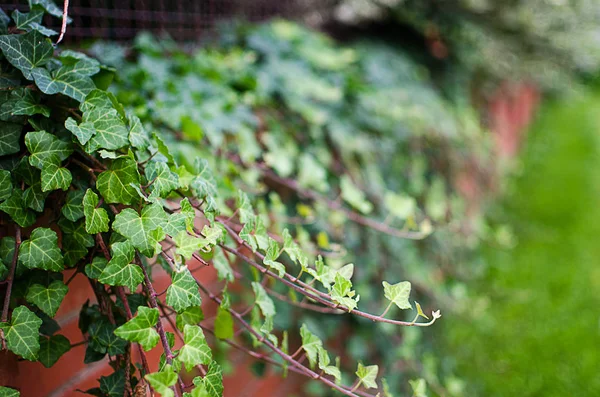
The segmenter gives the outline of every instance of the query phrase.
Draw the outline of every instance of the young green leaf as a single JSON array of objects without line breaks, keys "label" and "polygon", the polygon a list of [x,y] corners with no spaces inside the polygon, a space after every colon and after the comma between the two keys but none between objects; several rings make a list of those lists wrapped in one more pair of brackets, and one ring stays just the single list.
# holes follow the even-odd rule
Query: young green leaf
[{"label": "young green leaf", "polygon": [[99,198],[91,189],[87,189],[82,201],[85,218],[85,226],[87,233],[95,234],[109,231],[109,221],[108,214],[104,208],[98,208]]},{"label": "young green leaf", "polygon": [[427,385],[425,379],[419,378],[420,379],[410,380],[409,379],[409,383],[413,391],[413,397],[427,397]]},{"label": "young green leaf", "polygon": [[369,214],[373,209],[373,205],[368,201],[366,199],[364,192],[355,186],[352,181],[347,175],[343,175],[340,181],[340,185],[341,193],[343,200],[360,211],[361,213],[365,214]]},{"label": "young green leaf", "polygon": [[0,323],[0,327],[3,331],[8,349],[21,357],[30,361],[35,361],[38,357],[38,353],[40,348],[39,339],[39,330],[43,321],[25,306],[19,306],[13,310],[10,322],[6,323]]},{"label": "young green leaf", "polygon": [[352,290],[352,282],[344,277],[338,272],[335,277],[335,282],[331,289],[330,294],[331,298],[337,303],[346,306],[348,309],[353,310],[357,307],[357,303],[359,299],[359,295],[355,297],[355,291]]},{"label": "young green leaf", "polygon": [[178,359],[183,363],[188,371],[191,371],[196,365],[203,364],[209,364],[212,359],[212,354],[210,348],[207,343],[202,329],[196,325],[184,325],[184,346],[179,351]]},{"label": "young green leaf", "polygon": [[63,258],[58,245],[58,238],[56,234],[53,230],[46,228],[37,228],[31,233],[30,238],[22,243],[19,250],[19,262],[30,269],[37,268],[50,271],[59,272],[63,271]]},{"label": "young green leaf", "polygon": [[378,365],[363,366],[363,364],[359,362],[358,367],[356,374],[359,378],[359,382],[367,388],[377,388],[376,380],[378,372]]},{"label": "young green leaf", "polygon": [[214,326],[215,336],[220,339],[231,339],[234,335],[234,327],[233,318],[231,314],[227,308],[222,304],[226,301],[224,299],[218,309]]},{"label": "young green leaf", "polygon": [[68,291],[68,287],[59,280],[55,280],[47,287],[40,284],[34,284],[30,286],[27,292],[26,298],[28,302],[34,304],[50,317],[54,317],[64,298]]},{"label": "young green leaf", "polygon": [[133,318],[118,328],[114,331],[115,335],[131,342],[137,342],[147,351],[153,348],[159,342],[159,336],[154,327],[159,319],[159,314],[158,309],[150,308],[141,305],[138,309],[138,314]]},{"label": "young green leaf", "polygon": [[429,318],[423,311],[420,304],[419,303],[415,301],[415,305],[417,310],[417,314],[418,318],[419,316],[424,318],[428,320],[429,320]]},{"label": "young green leaf", "polygon": [[407,281],[400,282],[392,285],[385,281],[383,281],[382,284],[384,288],[384,292],[385,298],[394,303],[398,308],[403,309],[412,309],[412,306],[409,301],[409,298],[411,290],[411,283]]},{"label": "young green leaf", "polygon": [[172,278],[172,284],[167,288],[166,303],[172,307],[176,312],[180,312],[192,306],[199,306],[201,303],[201,297],[199,293],[198,286],[194,278],[191,274],[186,265],[179,271],[174,272]]},{"label": "young green leaf", "polygon": [[263,262],[266,267],[274,269],[278,273],[279,277],[283,277],[286,272],[285,266],[281,263],[275,260],[279,257],[279,245],[274,239],[270,238],[268,240],[268,247]]},{"label": "young green leaf", "polygon": [[252,287],[255,294],[255,298],[257,304],[261,310],[262,314],[266,317],[273,317],[276,313],[275,307],[273,302],[261,284],[257,282],[252,282]]},{"label": "young green leaf", "polygon": [[150,384],[154,390],[162,395],[162,397],[174,397],[174,393],[171,387],[175,385],[177,381],[177,374],[173,370],[172,365],[166,365],[162,371],[145,375],[145,378]]},{"label": "young green leaf", "polygon": [[177,314],[176,321],[176,326],[179,330],[183,331],[186,324],[193,325],[197,325],[204,319],[204,315],[202,309],[198,306],[192,306]]},{"label": "young green leaf", "polygon": [[215,250],[214,257],[213,255],[212,261],[213,265],[217,271],[218,277],[221,281],[225,280],[229,282],[233,282],[234,278],[233,270],[230,265],[224,253],[220,250]]},{"label": "young green leaf", "polygon": [[61,356],[70,350],[71,346],[70,341],[62,335],[55,335],[50,337],[40,336],[40,348],[38,356],[39,361],[47,368],[49,368],[55,364]]},{"label": "young green leaf", "polygon": [[302,341],[302,347],[306,353],[309,360],[310,367],[314,367],[317,362],[319,350],[323,348],[322,342],[320,338],[312,333],[304,323],[300,330],[301,337]]}]

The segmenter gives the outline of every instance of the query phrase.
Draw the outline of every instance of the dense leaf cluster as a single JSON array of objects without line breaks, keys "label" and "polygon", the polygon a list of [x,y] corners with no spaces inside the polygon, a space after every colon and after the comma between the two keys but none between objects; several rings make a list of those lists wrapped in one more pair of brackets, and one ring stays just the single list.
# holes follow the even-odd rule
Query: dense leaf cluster
[{"label": "dense leaf cluster", "polygon": [[[219,48],[204,48],[190,55],[167,40],[158,41],[147,35],[138,37],[135,55],[126,59],[120,48],[104,44],[92,48],[101,62],[77,51],[55,51],[43,27],[32,23],[44,9],[54,15],[51,1],[32,1],[30,13],[0,14],[0,94],[2,101],[0,120],[0,209],[7,232],[0,242],[0,269],[6,289],[0,326],[3,347],[25,359],[51,366],[71,347],[53,319],[69,289],[62,272],[68,268],[88,278],[97,300],[82,307],[79,323],[86,345],[86,363],[110,357],[115,371],[87,393],[99,396],[123,396],[148,387],[165,396],[222,396],[222,362],[217,359],[221,341],[245,351],[271,351],[254,355],[276,366],[308,376],[345,395],[372,396],[374,388],[390,397],[397,386],[378,379],[379,366],[358,364],[354,378],[345,371],[351,364],[331,357],[314,326],[281,319],[295,306],[317,312],[404,326],[429,326],[440,316],[437,310],[428,317],[415,301],[416,316],[412,322],[385,318],[390,308],[411,309],[409,281],[398,282],[399,268],[383,262],[409,255],[419,256],[420,247],[409,240],[426,238],[436,226],[442,230],[462,213],[462,203],[449,184],[466,154],[450,151],[455,158],[440,157],[446,146],[479,138],[477,133],[466,136],[463,122],[439,96],[414,63],[382,47],[367,50],[363,47],[340,49],[323,37],[283,21],[246,31],[242,28],[225,37]],[[141,355],[159,345],[163,352],[158,372],[151,373],[145,360],[133,367],[131,346]],[[209,286],[196,279],[192,261],[216,268],[220,282]],[[152,275],[165,270],[172,280],[164,296],[153,289]],[[214,322],[204,321],[202,307],[208,299],[219,306]],[[191,370],[198,375],[191,386],[184,384],[180,375]],[[105,90],[117,69],[114,91]],[[381,299],[388,299],[382,315],[369,313],[381,309]],[[383,288],[372,289],[373,280],[383,281]],[[174,334],[164,329],[174,319]]]}]

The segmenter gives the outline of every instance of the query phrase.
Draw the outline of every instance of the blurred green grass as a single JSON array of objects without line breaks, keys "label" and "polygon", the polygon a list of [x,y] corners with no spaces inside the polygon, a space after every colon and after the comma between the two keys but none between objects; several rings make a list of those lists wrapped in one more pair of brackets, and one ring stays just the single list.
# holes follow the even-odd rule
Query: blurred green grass
[{"label": "blurred green grass", "polygon": [[513,229],[516,245],[508,250],[487,246],[482,253],[489,266],[484,278],[471,287],[477,295],[487,300],[487,306],[462,323],[446,320],[442,331],[449,354],[456,360],[456,374],[466,382],[468,396],[600,396],[600,105],[600,93],[589,93],[545,104],[529,136],[521,157],[522,171],[513,181],[501,207],[501,216]]}]

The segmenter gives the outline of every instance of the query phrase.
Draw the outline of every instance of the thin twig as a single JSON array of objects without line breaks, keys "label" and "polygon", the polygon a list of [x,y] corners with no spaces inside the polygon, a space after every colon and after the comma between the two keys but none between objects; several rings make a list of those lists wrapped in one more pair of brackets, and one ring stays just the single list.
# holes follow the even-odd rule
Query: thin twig
[{"label": "thin twig", "polygon": [[[18,226],[16,226],[15,235],[15,246],[10,270],[6,280],[7,280],[7,285],[2,312],[0,319],[0,322],[7,322],[8,318],[8,313],[12,291],[14,276],[18,258],[19,248],[21,244],[21,228]],[[4,332],[0,328],[0,335],[2,339],[2,345],[3,349],[7,349]]]}]

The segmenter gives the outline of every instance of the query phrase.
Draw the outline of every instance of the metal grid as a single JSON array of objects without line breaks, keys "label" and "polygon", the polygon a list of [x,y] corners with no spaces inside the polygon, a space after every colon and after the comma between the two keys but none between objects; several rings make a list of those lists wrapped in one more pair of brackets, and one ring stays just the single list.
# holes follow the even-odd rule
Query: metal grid
[{"label": "metal grid", "polygon": [[[67,30],[66,41],[77,42],[88,39],[131,40],[139,31],[150,31],[156,33],[167,33],[178,41],[196,41],[212,31],[218,22],[235,18],[251,21],[260,21],[275,17],[298,18],[309,9],[310,1],[286,0],[178,0],[174,1],[162,0],[70,0],[69,16],[74,20]],[[1,0],[0,6],[4,11],[9,12],[16,8],[23,10],[27,9],[26,2],[15,0]],[[47,17],[46,25],[59,30],[59,19]],[[57,5],[62,9],[62,0],[56,0]]]}]

